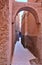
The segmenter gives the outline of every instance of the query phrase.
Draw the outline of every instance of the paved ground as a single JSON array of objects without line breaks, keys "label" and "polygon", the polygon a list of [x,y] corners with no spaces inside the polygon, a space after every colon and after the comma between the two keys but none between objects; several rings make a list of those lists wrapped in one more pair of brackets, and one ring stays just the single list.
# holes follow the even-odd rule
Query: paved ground
[{"label": "paved ground", "polygon": [[21,39],[18,39],[20,40],[16,42],[15,49],[13,56],[12,64],[10,65],[31,65],[29,61],[29,60],[34,59],[35,59],[35,58],[31,52],[22,46],[21,41]]}]

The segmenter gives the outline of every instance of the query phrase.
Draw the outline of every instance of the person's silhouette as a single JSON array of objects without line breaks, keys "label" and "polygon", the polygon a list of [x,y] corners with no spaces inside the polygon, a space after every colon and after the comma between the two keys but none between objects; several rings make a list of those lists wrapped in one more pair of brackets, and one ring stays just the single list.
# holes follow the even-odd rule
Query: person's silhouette
[{"label": "person's silhouette", "polygon": [[20,31],[19,33],[19,37],[22,37],[22,35]]}]

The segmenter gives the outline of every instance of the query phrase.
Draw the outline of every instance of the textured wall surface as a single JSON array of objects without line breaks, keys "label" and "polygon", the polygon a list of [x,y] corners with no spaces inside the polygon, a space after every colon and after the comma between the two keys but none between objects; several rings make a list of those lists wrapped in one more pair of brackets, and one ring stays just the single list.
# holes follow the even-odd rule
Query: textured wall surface
[{"label": "textured wall surface", "polygon": [[7,65],[7,60],[8,48],[7,50],[8,46],[8,38],[9,40],[8,36],[9,32],[8,34],[8,24],[9,26],[8,17],[8,3],[7,5],[8,1],[9,0],[0,0],[0,65]]},{"label": "textured wall surface", "polygon": [[[40,58],[42,60],[42,8],[40,3],[40,7],[38,3],[37,6],[33,4],[29,4],[29,5],[26,4],[26,5],[25,4],[22,3],[22,4],[20,3],[20,4],[18,4],[18,6],[17,6],[17,4],[15,4],[16,8],[13,6],[14,8],[12,9],[12,5],[10,1],[10,6],[9,6],[9,3],[8,0],[0,0],[0,65],[10,65],[8,64],[10,58],[8,58],[10,54],[9,53],[11,53],[11,50],[14,50],[12,49],[12,45],[14,45],[14,44],[12,44],[12,39],[14,40],[13,42],[15,42],[15,25],[13,24],[13,27],[12,27],[12,24],[11,23],[12,23],[12,10],[15,12],[13,14],[14,15],[13,18],[13,19],[18,10],[20,11],[21,7],[24,7],[24,4],[25,6],[27,5],[27,6],[30,6],[36,9],[37,8],[38,11],[39,21],[40,21],[40,28],[39,28],[39,34],[38,35],[37,43],[35,43],[36,48],[38,50]],[[12,34],[14,35],[14,37],[12,38]],[[10,16],[9,16],[9,13],[10,13]],[[9,17],[10,17],[10,20],[9,20]],[[9,0],[12,1],[12,0]],[[12,28],[13,28],[13,31]],[[19,5],[21,5],[19,6]],[[18,8],[18,7],[20,7]],[[12,33],[12,32],[14,32]],[[10,11],[10,12],[9,12]],[[14,20],[13,20],[14,21]],[[14,34],[13,33],[14,33]],[[34,41],[35,41],[35,40]],[[10,57],[11,57],[11,56]]]},{"label": "textured wall surface", "polygon": [[[28,23],[27,29],[28,27],[28,34],[27,35],[23,35],[22,42],[24,47],[27,47],[36,57],[40,59],[40,62],[42,62],[42,21],[41,23],[42,19],[42,15],[41,17],[42,13],[42,8],[41,7],[39,8],[38,9],[39,17],[38,15],[40,23],[41,24],[37,24],[36,21],[36,20],[32,14],[30,12],[29,15],[27,17],[29,18],[27,19],[25,20],[25,17],[24,18],[25,21],[23,21],[22,19],[22,25],[23,23],[22,28],[23,31],[25,27],[24,26],[23,22],[26,23],[26,20],[28,21],[27,25]],[[21,32],[24,33],[24,31]],[[27,15],[23,15],[25,16],[26,16]],[[25,30],[25,32],[26,32],[26,31]]]}]

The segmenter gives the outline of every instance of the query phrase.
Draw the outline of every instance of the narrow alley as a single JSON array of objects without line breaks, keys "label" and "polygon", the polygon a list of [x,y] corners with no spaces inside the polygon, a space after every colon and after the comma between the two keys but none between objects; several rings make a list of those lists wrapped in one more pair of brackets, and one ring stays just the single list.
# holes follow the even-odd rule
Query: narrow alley
[{"label": "narrow alley", "polygon": [[29,60],[34,59],[36,58],[33,56],[33,55],[28,49],[24,48],[22,44],[21,43],[21,38],[18,39],[20,40],[16,42],[15,48],[13,56],[12,63],[11,65],[31,65],[29,61]]}]

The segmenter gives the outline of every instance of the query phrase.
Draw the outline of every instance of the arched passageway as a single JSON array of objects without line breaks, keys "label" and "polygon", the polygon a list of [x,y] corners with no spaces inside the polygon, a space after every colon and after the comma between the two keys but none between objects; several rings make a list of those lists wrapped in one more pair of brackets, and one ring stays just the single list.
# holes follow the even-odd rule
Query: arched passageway
[{"label": "arched passageway", "polygon": [[35,9],[34,9],[31,7],[24,7],[20,8],[17,12],[16,11],[15,18],[16,16],[19,12],[25,10],[23,11],[27,11],[31,12],[36,20],[36,23],[40,24],[39,23],[39,19],[38,14]]},{"label": "arched passageway", "polygon": [[[41,24],[39,30],[40,31],[38,37],[37,44],[36,42],[35,47],[37,47],[36,51],[38,48],[38,50],[40,57],[42,63],[42,7],[41,3],[29,3],[31,2],[27,3],[22,3],[18,2],[20,3],[14,2],[16,0],[0,0],[0,54],[1,52],[0,57],[0,64],[3,65],[10,65],[11,61],[11,58],[12,54],[11,54],[13,46],[15,44],[15,39],[16,35],[15,37],[16,34],[15,33],[15,18],[18,13],[23,10],[27,10],[27,7],[30,12],[33,12],[29,10],[33,9],[34,15],[34,16],[37,20],[36,22]],[[13,42],[12,41],[12,36],[13,38],[14,39],[14,44],[11,43]],[[37,14],[35,17],[35,12]],[[13,36],[12,35],[14,32],[14,35]],[[21,9],[22,9],[22,10],[21,11]],[[36,18],[36,17],[37,17],[38,18]],[[12,31],[12,29],[13,29],[13,30]]]},{"label": "arched passageway", "polygon": [[[37,11],[34,7],[24,6],[16,6],[15,12],[13,9],[13,27],[15,23],[16,14],[17,15],[21,10],[22,12],[22,10],[31,12],[34,17],[36,21],[35,22],[38,27],[39,27],[39,19]],[[16,31],[15,34],[13,37],[16,38]],[[14,33],[15,29],[14,27],[13,33]],[[34,52],[35,50],[36,46],[35,49],[33,46]],[[14,42],[13,44],[14,47]],[[35,52],[34,55],[36,54]],[[12,40],[14,41],[14,39]],[[38,53],[38,51],[36,52]],[[39,33],[39,32],[38,31],[38,33]],[[31,38],[32,40],[32,37]],[[28,38],[27,37],[27,39],[28,39]],[[24,38],[24,40],[25,40],[25,39]],[[36,38],[36,40],[37,40],[37,39]],[[40,54],[38,54],[38,55],[39,55]]]}]

